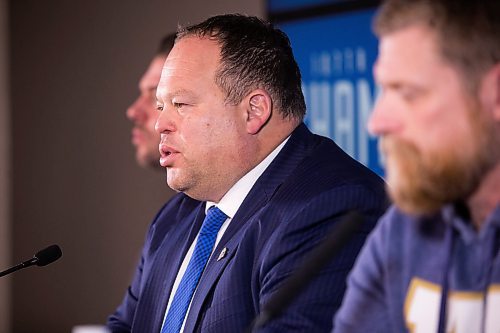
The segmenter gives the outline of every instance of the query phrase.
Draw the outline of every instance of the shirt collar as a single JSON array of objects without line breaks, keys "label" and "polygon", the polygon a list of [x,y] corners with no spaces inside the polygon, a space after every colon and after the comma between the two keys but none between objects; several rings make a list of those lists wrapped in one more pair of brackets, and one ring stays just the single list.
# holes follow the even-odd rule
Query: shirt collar
[{"label": "shirt collar", "polygon": [[238,210],[244,200],[258,179],[275,158],[289,139],[290,135],[262,161],[239,180],[236,182],[222,198],[218,204],[210,201],[206,201],[205,214],[208,210],[208,209],[215,205],[229,217],[232,219]]}]

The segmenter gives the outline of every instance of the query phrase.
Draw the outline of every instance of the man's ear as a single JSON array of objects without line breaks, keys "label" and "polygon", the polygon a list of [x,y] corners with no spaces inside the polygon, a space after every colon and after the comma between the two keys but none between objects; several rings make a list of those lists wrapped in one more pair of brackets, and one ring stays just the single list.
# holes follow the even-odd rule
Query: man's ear
[{"label": "man's ear", "polygon": [[251,92],[244,100],[246,105],[246,113],[247,117],[246,122],[247,132],[250,134],[257,134],[264,126],[268,122],[271,117],[272,111],[272,100],[269,94],[265,90],[261,89],[257,89]]}]

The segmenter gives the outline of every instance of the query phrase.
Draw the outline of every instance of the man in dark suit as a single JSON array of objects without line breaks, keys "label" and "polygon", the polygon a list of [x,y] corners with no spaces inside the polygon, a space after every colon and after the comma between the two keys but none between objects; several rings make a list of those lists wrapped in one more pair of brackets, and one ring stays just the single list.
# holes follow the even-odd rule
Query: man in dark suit
[{"label": "man in dark suit", "polygon": [[180,192],[161,209],[150,228],[136,274],[122,304],[109,319],[108,326],[113,332],[242,332],[293,272],[297,264],[321,241],[332,226],[350,210],[357,210],[365,216],[365,224],[336,258],[322,270],[280,317],[261,328],[262,332],[283,332],[288,331],[321,332],[331,330],[331,317],[339,306],[345,289],[345,279],[366,236],[385,209],[384,183],[381,179],[347,155],[329,139],[311,134],[302,122],[305,112],[300,73],[285,33],[256,18],[237,15],[221,15],[180,31],[176,42],[165,63],[157,93],[159,116],[155,129],[161,133],[160,163],[167,171],[167,185]]}]

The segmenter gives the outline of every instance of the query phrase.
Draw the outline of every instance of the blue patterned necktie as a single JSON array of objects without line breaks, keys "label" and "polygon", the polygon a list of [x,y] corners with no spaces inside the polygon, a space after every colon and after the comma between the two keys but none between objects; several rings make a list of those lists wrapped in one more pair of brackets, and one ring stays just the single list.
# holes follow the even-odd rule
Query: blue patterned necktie
[{"label": "blue patterned necktie", "polygon": [[195,290],[202,273],[211,254],[219,230],[223,223],[228,217],[218,208],[213,205],[208,211],[202,225],[194,251],[169,308],[161,333],[178,333],[181,328]]}]

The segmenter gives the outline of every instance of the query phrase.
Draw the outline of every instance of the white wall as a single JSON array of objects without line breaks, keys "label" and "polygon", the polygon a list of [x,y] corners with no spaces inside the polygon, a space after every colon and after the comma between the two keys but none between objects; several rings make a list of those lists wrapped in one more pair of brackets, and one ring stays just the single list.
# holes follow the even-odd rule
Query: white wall
[{"label": "white wall", "polygon": [[[8,28],[7,5],[6,0],[0,0],[0,271],[8,267],[10,263],[10,217],[9,201],[10,185],[9,179],[10,169],[10,153],[9,155],[10,138],[8,80],[8,71],[7,67],[8,61]],[[0,333],[5,333],[10,332],[10,278],[4,276],[0,281]]]}]

